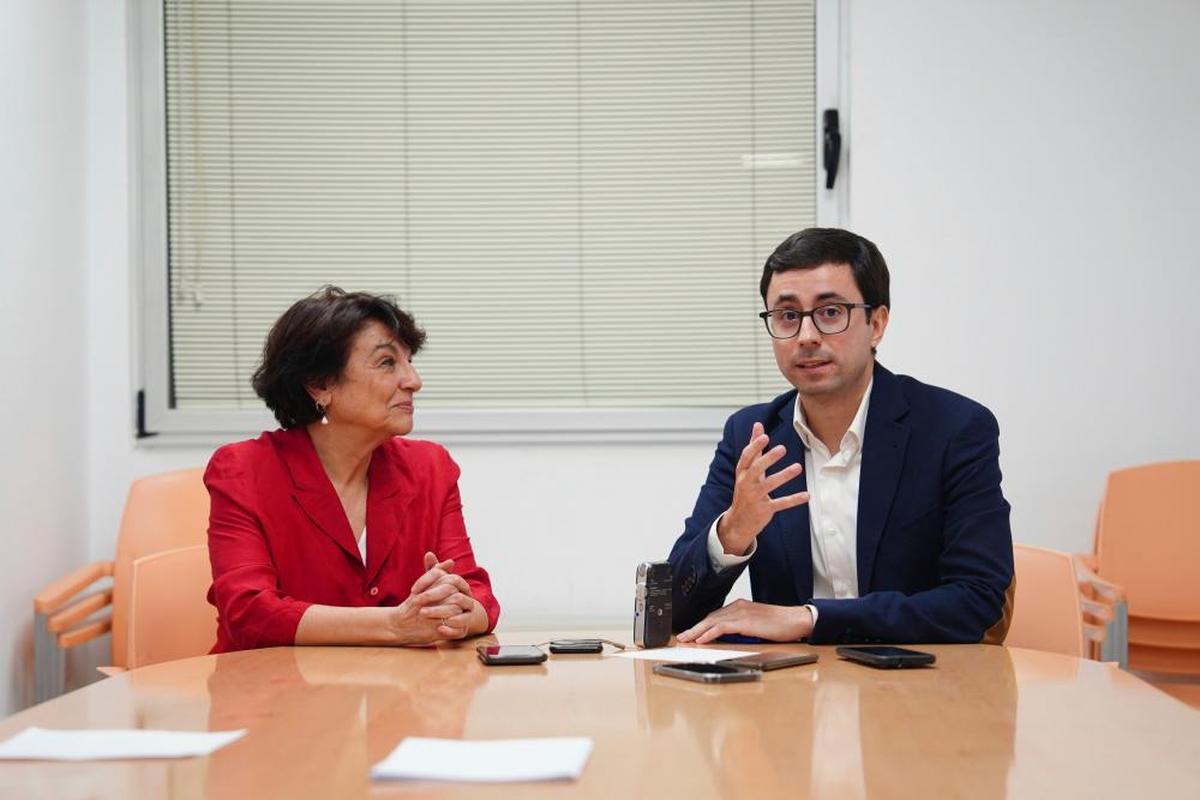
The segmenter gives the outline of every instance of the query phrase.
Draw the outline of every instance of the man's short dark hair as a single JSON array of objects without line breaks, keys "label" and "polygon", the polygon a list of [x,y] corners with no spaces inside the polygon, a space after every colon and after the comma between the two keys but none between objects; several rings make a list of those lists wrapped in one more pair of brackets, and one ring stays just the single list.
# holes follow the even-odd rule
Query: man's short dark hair
[{"label": "man's short dark hair", "polygon": [[811,269],[827,264],[846,264],[850,266],[853,277],[865,303],[874,307],[890,307],[889,274],[885,260],[876,245],[864,237],[843,229],[833,228],[808,228],[790,236],[779,245],[766,261],[760,283],[760,291],[765,306],[767,302],[767,292],[772,276],[777,273],[798,269]]},{"label": "man's short dark hair", "polygon": [[335,286],[327,286],[317,292],[294,303],[273,325],[264,344],[262,362],[253,375],[252,384],[257,395],[264,400],[284,429],[311,424],[321,418],[321,414],[306,388],[311,385],[327,386],[341,375],[347,362],[354,337],[370,321],[380,322],[414,355],[425,342],[425,334],[410,316],[398,307],[391,297],[361,292],[346,292]]}]

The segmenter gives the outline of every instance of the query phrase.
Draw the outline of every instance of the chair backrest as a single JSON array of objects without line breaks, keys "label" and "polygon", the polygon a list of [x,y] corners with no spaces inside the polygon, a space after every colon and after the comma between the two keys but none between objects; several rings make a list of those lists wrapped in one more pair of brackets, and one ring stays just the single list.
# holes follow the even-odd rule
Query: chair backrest
[{"label": "chair backrest", "polygon": [[131,669],[156,663],[209,653],[216,640],[217,620],[215,608],[205,600],[211,577],[207,545],[192,545],[143,556],[133,562],[131,573],[130,609],[128,622],[126,666]]},{"label": "chair backrest", "polygon": [[1200,621],[1200,593],[1196,583],[1200,568],[1200,464],[1200,460],[1160,463],[1116,471],[1109,475],[1096,529],[1096,556],[1098,575],[1125,588],[1130,616],[1180,621]]},{"label": "chair backrest", "polygon": [[1014,545],[1014,566],[1016,589],[1012,622],[1005,641],[1007,645],[1066,654],[1081,657],[1086,656],[1080,594],[1072,557],[1068,553],[1032,546]]},{"label": "chair backrest", "polygon": [[126,667],[128,626],[133,563],[140,558],[153,553],[206,543],[209,508],[209,497],[203,483],[203,469],[195,468],[140,478],[132,483],[126,502],[118,536],[113,575],[112,629],[112,659],[115,666]]}]

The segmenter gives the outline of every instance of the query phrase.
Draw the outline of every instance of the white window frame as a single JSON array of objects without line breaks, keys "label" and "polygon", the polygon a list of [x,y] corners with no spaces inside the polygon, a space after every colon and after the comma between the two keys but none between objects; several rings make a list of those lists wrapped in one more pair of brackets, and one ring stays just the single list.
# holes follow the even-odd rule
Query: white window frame
[{"label": "white window frame", "polygon": [[[131,85],[132,176],[136,313],[132,324],[138,384],[138,437],[141,445],[216,444],[278,427],[269,410],[203,410],[171,408],[169,400],[170,380],[165,103],[165,47],[162,0],[133,0],[130,16],[130,62],[134,68]],[[415,435],[453,443],[616,442],[711,442],[733,408],[707,406],[672,408],[548,408],[491,410],[438,408],[420,411]],[[816,0],[817,79],[813,132],[817,145],[817,224],[824,226],[847,226],[849,129],[847,81],[848,4],[842,0]],[[833,191],[824,189],[822,110],[838,108],[842,143],[837,180]]]}]

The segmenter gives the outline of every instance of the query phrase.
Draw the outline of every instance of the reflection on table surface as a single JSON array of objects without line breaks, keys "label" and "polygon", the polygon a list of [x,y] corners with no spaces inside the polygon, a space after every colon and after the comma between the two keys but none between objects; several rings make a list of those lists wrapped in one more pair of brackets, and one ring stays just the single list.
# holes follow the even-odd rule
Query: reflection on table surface
[{"label": "reflection on table surface", "polygon": [[[831,648],[817,647],[819,663],[766,673],[760,683],[707,686],[652,674],[653,663],[593,655],[556,655],[540,666],[485,667],[477,662],[473,647],[486,639],[429,649],[342,648],[280,648],[201,657],[148,667],[103,681],[0,722],[4,738],[27,726],[199,730],[249,729],[245,738],[207,758],[175,761],[60,763],[0,762],[0,795],[30,797],[487,797],[559,794],[582,796],[875,798],[886,797],[1200,796],[1200,714],[1114,667],[1058,655],[980,645],[923,647],[939,657],[933,669],[882,671],[839,660]],[[481,738],[589,735],[596,745],[582,780],[573,784],[489,785],[369,782],[368,769],[406,736]],[[541,633],[501,633],[503,644],[534,643],[548,637]],[[808,650],[804,645],[730,645],[731,649]],[[620,633],[590,632],[626,642]]]}]

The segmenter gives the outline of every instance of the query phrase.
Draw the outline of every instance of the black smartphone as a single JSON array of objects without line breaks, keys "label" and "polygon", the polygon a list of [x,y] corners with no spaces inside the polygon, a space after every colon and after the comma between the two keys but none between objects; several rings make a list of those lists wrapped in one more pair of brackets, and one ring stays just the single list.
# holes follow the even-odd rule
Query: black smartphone
[{"label": "black smartphone", "polygon": [[603,642],[599,639],[557,639],[549,641],[549,649],[552,654],[598,654],[603,652]]},{"label": "black smartphone", "polygon": [[660,663],[653,666],[653,673],[703,683],[732,683],[753,681],[761,679],[761,671],[745,669],[717,663]]},{"label": "black smartphone", "polygon": [[840,657],[878,668],[906,668],[932,665],[936,659],[934,654],[891,646],[843,646],[837,648],[836,652]]},{"label": "black smartphone", "polygon": [[478,657],[482,663],[489,666],[508,665],[537,664],[547,660],[547,654],[538,647],[529,645],[512,645],[508,646],[492,645],[478,645],[476,649]]},{"label": "black smartphone", "polygon": [[716,663],[747,669],[754,669],[766,671],[814,663],[818,660],[818,653],[758,653],[753,655],[723,660]]}]

